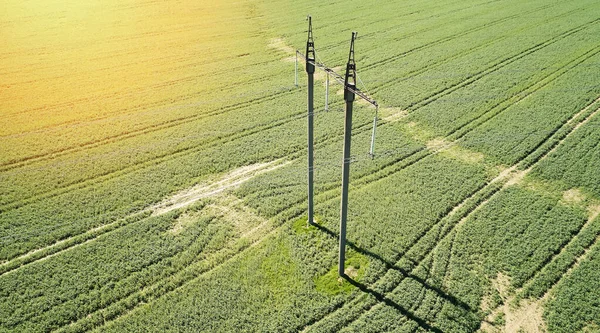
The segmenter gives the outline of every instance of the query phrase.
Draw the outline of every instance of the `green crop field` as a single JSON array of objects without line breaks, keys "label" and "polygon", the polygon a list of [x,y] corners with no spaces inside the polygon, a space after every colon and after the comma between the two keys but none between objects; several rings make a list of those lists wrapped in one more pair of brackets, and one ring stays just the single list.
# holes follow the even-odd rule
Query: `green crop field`
[{"label": "green crop field", "polygon": [[[600,332],[600,4],[597,0],[329,1],[246,0],[156,1],[126,0],[4,0],[0,14],[0,332]],[[375,108],[358,98],[354,104],[345,278],[337,275],[344,132],[343,86],[330,80],[329,110],[325,110],[326,74],[315,73],[315,226],[307,227],[307,77],[302,59],[298,63],[298,86],[294,85],[296,50],[306,51],[307,14],[311,14],[317,60],[344,75],[352,31],[359,32],[355,45],[358,87],[379,103],[374,159],[369,154]]]}]

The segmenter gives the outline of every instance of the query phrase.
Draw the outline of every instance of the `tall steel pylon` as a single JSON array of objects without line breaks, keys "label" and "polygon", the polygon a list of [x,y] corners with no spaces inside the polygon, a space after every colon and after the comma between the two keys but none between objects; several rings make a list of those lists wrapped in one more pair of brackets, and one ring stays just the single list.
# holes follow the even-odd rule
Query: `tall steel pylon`
[{"label": "tall steel pylon", "polygon": [[314,187],[313,183],[314,177],[314,156],[313,151],[314,135],[314,109],[313,100],[314,86],[315,58],[316,60],[312,30],[312,24],[311,17],[309,14],[308,19],[308,34],[305,57],[306,57],[306,70],[308,78],[308,113],[307,117],[308,125],[307,133],[308,139],[308,211],[307,227],[314,223]]},{"label": "tall steel pylon", "polygon": [[346,237],[346,229],[348,202],[348,193],[350,166],[351,136],[352,126],[352,121],[353,103],[355,98],[356,84],[356,66],[354,58],[354,43],[357,33],[352,31],[352,36],[344,83],[344,99],[346,103],[345,116],[344,139],[343,159],[342,182],[341,207],[340,218],[339,253],[339,258],[338,273],[341,277],[345,275],[345,259]]}]

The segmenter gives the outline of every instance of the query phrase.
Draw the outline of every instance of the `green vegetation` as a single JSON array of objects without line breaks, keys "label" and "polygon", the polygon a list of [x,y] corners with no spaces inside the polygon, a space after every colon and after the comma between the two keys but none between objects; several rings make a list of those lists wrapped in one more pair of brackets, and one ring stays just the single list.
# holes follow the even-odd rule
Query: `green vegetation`
[{"label": "green vegetation", "polygon": [[600,255],[597,245],[591,248],[588,255],[567,278],[558,285],[553,297],[549,302],[546,316],[549,329],[558,332],[571,332],[580,330],[593,332],[598,326],[598,319],[600,316],[600,310],[597,305],[598,300],[600,297],[600,291],[595,283],[592,283],[600,278],[599,263],[598,256]]},{"label": "green vegetation", "polygon": [[[499,328],[508,324],[521,301],[539,304],[548,332],[595,331],[600,323],[600,246],[600,108],[600,60],[600,6],[597,1],[409,1],[314,4],[304,0],[174,4],[164,2],[109,4],[48,4],[31,11],[10,0],[0,23],[13,36],[0,57],[3,73],[0,84],[0,332],[166,331],[259,332],[476,332],[486,322]],[[307,8],[311,10],[318,58],[342,73],[351,29],[359,31],[356,50],[360,87],[380,103],[375,159],[368,156],[374,109],[356,102],[353,127],[346,277],[337,276],[343,109],[339,85],[330,86],[330,112],[323,111],[325,76],[316,74],[315,173],[316,226],[306,226],[306,74],[299,72],[299,87],[293,86],[294,50],[305,46]],[[68,31],[81,31],[75,39],[59,37]],[[96,12],[97,20],[82,19],[86,12]]]},{"label": "green vegetation", "polygon": [[[315,286],[316,290],[327,295],[336,295],[342,293],[349,293],[355,289],[355,286],[346,279],[338,275],[337,265],[335,265],[324,275],[315,279]],[[368,260],[365,256],[358,253],[353,253],[351,252],[347,254],[347,259],[345,263],[347,274],[352,280],[359,283],[364,275],[368,264]]]}]

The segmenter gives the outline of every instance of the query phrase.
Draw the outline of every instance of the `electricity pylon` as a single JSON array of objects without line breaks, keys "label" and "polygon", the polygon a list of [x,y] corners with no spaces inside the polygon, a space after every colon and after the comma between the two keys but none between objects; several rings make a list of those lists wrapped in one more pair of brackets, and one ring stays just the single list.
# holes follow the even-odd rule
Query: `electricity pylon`
[{"label": "electricity pylon", "polygon": [[308,37],[306,47],[306,70],[308,78],[308,128],[307,132],[308,140],[308,215],[307,226],[314,224],[314,203],[313,199],[314,195],[314,187],[313,183],[314,175],[314,157],[313,153],[314,147],[313,148],[314,135],[314,115],[313,94],[314,90],[315,54],[314,43],[312,33],[312,26],[311,17],[309,14],[308,19],[309,24],[308,33]]},{"label": "electricity pylon", "polygon": [[314,109],[313,106],[314,73],[315,69],[322,70],[327,75],[326,88],[326,101],[325,108],[327,111],[328,105],[328,96],[329,76],[339,83],[344,85],[344,100],[346,101],[343,162],[342,179],[342,189],[340,227],[339,260],[338,274],[344,277],[345,263],[346,227],[347,218],[349,178],[351,158],[350,153],[352,122],[353,102],[356,96],[362,99],[376,108],[376,114],[374,119],[370,150],[369,153],[372,159],[374,155],[375,133],[377,124],[378,110],[378,103],[356,87],[356,82],[357,78],[354,56],[354,43],[357,36],[356,32],[352,33],[351,43],[348,62],[346,68],[346,75],[343,77],[330,68],[321,63],[315,61],[315,54],[314,43],[312,37],[312,30],[311,19],[309,15],[309,31],[306,52],[306,56],[297,50],[296,53],[296,83],[297,79],[298,59],[304,59],[306,63],[306,70],[308,74],[308,148],[309,204],[309,215],[308,224],[312,223],[313,205],[313,118]]},{"label": "electricity pylon", "polygon": [[344,139],[343,159],[342,182],[341,207],[340,218],[339,258],[338,273],[341,277],[345,275],[345,258],[346,236],[346,229],[348,202],[348,193],[350,166],[351,136],[352,126],[352,121],[353,103],[355,98],[356,84],[356,67],[354,57],[354,43],[356,36],[356,32],[352,32],[352,36],[344,83],[344,99],[346,103],[345,116]]}]

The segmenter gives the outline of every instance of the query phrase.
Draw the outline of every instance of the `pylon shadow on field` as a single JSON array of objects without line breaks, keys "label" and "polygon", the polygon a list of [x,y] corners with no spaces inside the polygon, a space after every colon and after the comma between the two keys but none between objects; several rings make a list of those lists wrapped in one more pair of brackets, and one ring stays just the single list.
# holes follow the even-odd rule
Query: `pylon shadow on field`
[{"label": "pylon shadow on field", "polygon": [[372,289],[361,283],[354,280],[350,277],[345,274],[342,277],[347,281],[358,288],[363,292],[373,295],[379,302],[384,304],[393,308],[407,318],[415,322],[422,328],[430,332],[443,333],[442,330],[429,324],[423,319],[417,316],[389,298],[382,294]]},{"label": "pylon shadow on field", "polygon": [[[347,240],[346,245],[361,254],[372,258],[382,262],[387,270],[394,270],[402,274],[405,278],[409,278],[419,283],[426,289],[435,293],[440,297],[452,304],[461,308],[469,312],[475,313],[475,311],[466,303],[436,287],[431,285],[423,279],[397,266],[393,263],[391,263],[381,256],[369,250],[360,247],[351,241]],[[321,231],[335,238],[339,237],[338,234],[323,226],[315,224],[314,226]],[[354,284],[362,290],[364,289],[359,287],[360,283],[353,280],[350,277],[347,276],[343,277],[351,283]],[[363,286],[365,290],[372,290],[367,287]],[[414,260],[413,263],[418,264]],[[377,295],[373,294],[376,298]]]}]

